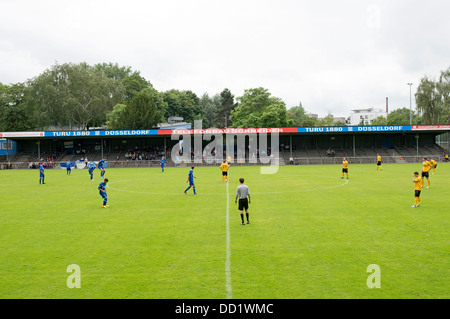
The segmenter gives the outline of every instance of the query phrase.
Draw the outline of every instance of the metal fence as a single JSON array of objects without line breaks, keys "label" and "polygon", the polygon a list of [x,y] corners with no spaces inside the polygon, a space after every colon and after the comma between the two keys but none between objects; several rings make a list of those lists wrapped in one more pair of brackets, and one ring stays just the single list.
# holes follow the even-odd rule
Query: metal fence
[{"label": "metal fence", "polygon": [[[298,157],[300,158],[295,158],[292,164],[284,158],[280,158],[279,165],[342,165],[342,157]],[[422,155],[418,156],[382,156],[382,163],[395,163],[399,164],[406,163],[422,163],[423,157],[434,159],[437,163],[446,162],[444,156],[428,155]],[[122,161],[108,161],[108,168],[140,168],[159,167],[160,163],[159,160],[142,160]],[[39,165],[30,166],[28,162],[4,162],[0,164],[0,170],[11,169],[38,169]],[[350,164],[376,164],[376,158],[372,157],[346,157]],[[257,163],[249,163],[248,159],[244,162],[238,163],[236,162],[231,165],[236,166],[266,166],[271,164],[263,164],[258,161]],[[176,165],[171,161],[166,161],[166,167],[180,166],[183,167],[189,166],[192,164],[181,163]],[[217,166],[217,163],[213,163],[209,164],[204,161],[203,163],[191,163],[196,166]],[[61,169],[59,163],[60,162],[55,163],[54,169]]]}]

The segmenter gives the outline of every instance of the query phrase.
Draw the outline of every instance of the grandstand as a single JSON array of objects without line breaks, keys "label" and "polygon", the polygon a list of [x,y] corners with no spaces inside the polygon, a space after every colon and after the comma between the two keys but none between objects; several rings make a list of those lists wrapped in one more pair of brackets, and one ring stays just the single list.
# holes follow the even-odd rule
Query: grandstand
[{"label": "grandstand", "polygon": [[[334,128],[321,128],[319,133],[317,129],[299,128],[276,128],[279,133],[279,152],[273,152],[272,156],[278,156],[278,165],[298,164],[303,165],[340,164],[344,156],[353,164],[375,164],[377,152],[382,156],[383,163],[408,163],[421,162],[423,157],[431,157],[439,162],[443,161],[446,150],[435,141],[450,130],[450,125],[428,127],[424,126],[384,127],[356,127]],[[166,156],[166,167],[175,166],[170,153],[177,140],[172,140],[170,135],[195,134],[193,130],[178,131],[174,130],[152,130],[148,131],[115,131],[111,133],[104,131],[70,131],[63,134],[52,132],[15,132],[0,133],[1,137],[14,141],[17,145],[16,150],[8,155],[0,154],[0,168],[5,168],[8,162],[12,163],[12,169],[27,169],[38,163],[40,159],[54,163],[57,168],[59,163],[75,162],[88,157],[89,161],[99,161],[103,156],[107,158],[109,167],[157,167],[162,156]],[[261,165],[257,150],[256,155],[246,146],[245,161],[233,161],[233,165]],[[206,166],[217,165],[216,163],[208,164],[205,160],[201,163],[195,163],[196,166]],[[256,156],[257,163],[250,163],[252,156]],[[203,147],[210,141],[203,141]],[[227,128],[219,131],[226,132]],[[181,167],[187,163],[180,163]],[[236,148],[234,158],[236,158]]]}]

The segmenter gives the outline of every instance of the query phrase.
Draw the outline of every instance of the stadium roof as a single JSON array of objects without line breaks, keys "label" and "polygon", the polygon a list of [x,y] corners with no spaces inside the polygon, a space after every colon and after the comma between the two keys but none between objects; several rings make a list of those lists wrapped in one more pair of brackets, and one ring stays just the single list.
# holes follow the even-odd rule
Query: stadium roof
[{"label": "stadium roof", "polygon": [[433,132],[437,133],[450,131],[450,125],[408,125],[404,126],[400,125],[392,125],[390,126],[353,126],[331,127],[295,127],[273,128],[228,128],[218,129],[214,128],[208,129],[159,129],[137,130],[104,130],[82,131],[48,131],[4,132],[0,132],[0,138],[51,138],[70,137],[74,138],[95,137],[132,137],[155,136],[169,136],[173,134],[183,135],[192,134],[194,135],[199,134],[237,134],[268,133],[291,134],[297,134],[356,133],[382,133],[405,132]]}]

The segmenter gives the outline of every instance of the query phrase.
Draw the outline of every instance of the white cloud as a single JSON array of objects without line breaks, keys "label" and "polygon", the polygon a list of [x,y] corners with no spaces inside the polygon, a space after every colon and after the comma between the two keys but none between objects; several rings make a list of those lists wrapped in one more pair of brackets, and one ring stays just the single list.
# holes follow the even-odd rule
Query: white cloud
[{"label": "white cloud", "polygon": [[265,87],[275,96],[282,98],[289,107],[301,102],[308,111],[325,115],[330,112],[338,116],[348,116],[352,108],[374,106],[383,107],[388,95],[392,107],[409,106],[409,81],[417,84],[423,75],[438,75],[440,71],[449,67],[450,45],[446,39],[450,33],[450,25],[446,16],[450,6],[446,1],[412,1],[406,2],[378,1],[316,1],[302,2],[293,0],[267,1],[170,0],[166,1],[15,1],[7,0],[2,3],[3,18],[0,22],[0,82],[9,83],[22,82],[37,75],[56,62],[87,62],[91,64],[109,62],[130,66],[152,82],[158,90],[179,89],[191,90],[200,95],[205,92],[212,94],[219,93],[227,86],[237,97],[247,89],[259,86]]}]

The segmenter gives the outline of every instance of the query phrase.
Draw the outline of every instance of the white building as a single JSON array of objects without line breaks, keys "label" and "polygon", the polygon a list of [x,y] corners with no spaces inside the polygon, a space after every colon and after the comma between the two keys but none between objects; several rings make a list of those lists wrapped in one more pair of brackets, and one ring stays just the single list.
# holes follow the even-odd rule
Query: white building
[{"label": "white building", "polygon": [[352,112],[350,116],[350,121],[349,125],[371,125],[373,120],[381,116],[387,118],[387,112],[382,109],[368,108],[366,109],[362,109],[352,110]]}]

